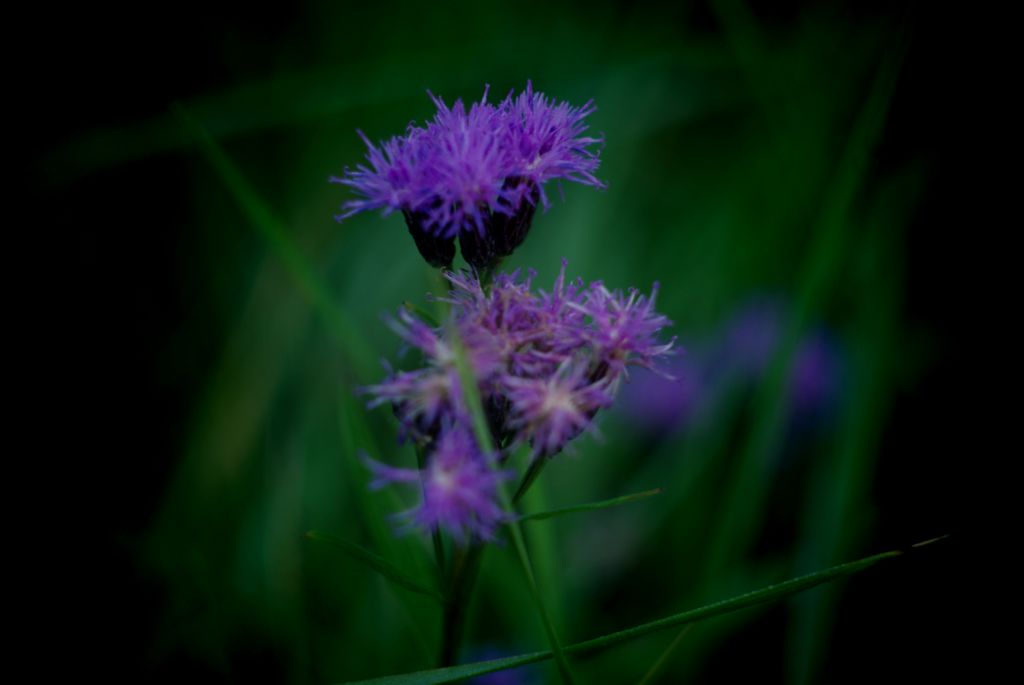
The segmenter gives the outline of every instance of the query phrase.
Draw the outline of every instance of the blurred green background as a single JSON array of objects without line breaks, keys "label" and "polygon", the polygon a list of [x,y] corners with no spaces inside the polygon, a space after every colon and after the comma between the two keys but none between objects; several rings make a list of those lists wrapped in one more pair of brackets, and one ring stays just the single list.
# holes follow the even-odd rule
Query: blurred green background
[{"label": "blurred green background", "polygon": [[[625,507],[526,525],[539,580],[565,642],[574,642],[837,563],[953,531],[960,525],[948,465],[962,440],[948,400],[958,389],[957,345],[942,306],[956,295],[940,271],[944,151],[933,108],[939,101],[937,19],[902,5],[822,2],[772,4],[727,0],[658,5],[622,3],[309,3],[261,11],[242,3],[92,11],[69,17],[55,39],[67,49],[63,87],[42,93],[59,125],[33,165],[53,216],[71,232],[78,286],[66,293],[82,343],[72,404],[81,408],[81,439],[103,445],[108,457],[82,469],[98,534],[82,588],[90,608],[73,622],[106,617],[115,628],[82,654],[109,674],[151,681],[327,683],[432,667],[440,614],[429,602],[393,587],[347,556],[302,539],[311,527],[344,535],[423,578],[431,577],[429,542],[416,536],[393,537],[385,516],[411,504],[405,493],[369,493],[357,450],[406,467],[415,461],[411,448],[397,445],[389,411],[366,411],[354,389],[384,377],[380,359],[395,359],[400,344],[380,318],[407,300],[420,304],[437,283],[414,249],[401,218],[367,214],[338,225],[332,218],[348,192],[326,179],[363,160],[356,127],[378,141],[432,115],[427,88],[450,101],[534,86],[558,100],[597,102],[590,128],[606,136],[599,176],[610,185],[605,193],[568,185],[506,266],[535,268],[544,287],[567,256],[570,273],[618,287],[661,285],[659,302],[687,354],[685,381],[719,369],[736,324],[760,302],[772,302],[774,342],[757,377],[698,385],[686,419],[652,427],[644,393],[629,393],[599,421],[604,440],[585,437],[550,466],[523,506],[530,512],[663,486],[665,494]],[[917,647],[954,649],[930,593],[948,581],[941,551],[781,603],[693,627],[677,644],[671,631],[576,662],[582,682],[635,683],[665,654],[654,682],[863,682],[884,666],[894,678],[935,673],[911,657]],[[488,549],[470,616],[462,660],[545,649],[546,641],[509,545]],[[828,340],[819,410],[794,419],[789,381],[803,341],[819,333]],[[554,667],[543,665],[518,674],[519,682],[556,682]],[[211,136],[204,147],[181,112]]]}]

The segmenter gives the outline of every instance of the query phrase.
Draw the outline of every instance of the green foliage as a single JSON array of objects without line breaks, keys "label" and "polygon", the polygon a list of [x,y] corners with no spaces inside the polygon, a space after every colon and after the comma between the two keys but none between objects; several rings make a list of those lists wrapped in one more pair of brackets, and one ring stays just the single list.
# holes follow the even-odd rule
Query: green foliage
[{"label": "green foliage", "polygon": [[572,513],[593,511],[638,501],[662,493],[662,489],[658,488],[646,491],[613,498],[606,500],[561,508],[552,510],[523,515],[519,520],[523,521],[538,521]]},{"label": "green foliage", "polygon": [[392,564],[378,555],[338,536],[318,531],[308,531],[305,536],[310,540],[323,542],[338,548],[383,576],[394,584],[413,592],[424,595],[441,603],[445,600],[440,593],[433,589],[421,585]]},{"label": "green foliage", "polygon": [[[565,651],[571,654],[582,654],[604,650],[626,641],[642,637],[663,630],[693,623],[765,603],[775,601],[847,575],[858,573],[883,560],[899,556],[902,552],[890,551],[793,579],[728,599],[568,646]],[[453,682],[466,678],[518,667],[551,658],[554,654],[550,651],[528,654],[478,663],[352,682],[347,685],[430,685]]]}]

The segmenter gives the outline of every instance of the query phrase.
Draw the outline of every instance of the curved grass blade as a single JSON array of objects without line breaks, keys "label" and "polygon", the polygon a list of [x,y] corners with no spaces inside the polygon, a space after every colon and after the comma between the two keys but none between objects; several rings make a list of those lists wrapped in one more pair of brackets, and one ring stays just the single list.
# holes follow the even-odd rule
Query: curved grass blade
[{"label": "curved grass blade", "polygon": [[183,124],[195,137],[203,154],[213,167],[245,214],[276,255],[280,258],[289,274],[293,277],[303,295],[322,318],[349,358],[354,369],[373,368],[374,356],[356,328],[334,301],[327,287],[280,222],[239,169],[210,134],[180,105],[175,105],[174,109]]},{"label": "curved grass blade", "polygon": [[[831,581],[863,571],[879,562],[903,555],[902,551],[889,551],[792,579],[734,597],[568,646],[564,651],[569,654],[581,654],[595,652],[612,647],[620,643],[674,627],[678,627],[781,599]],[[345,685],[439,685],[542,661],[552,658],[552,651],[544,651],[439,669],[387,676],[367,680],[351,681]]]},{"label": "curved grass blade", "polygon": [[637,501],[660,494],[664,491],[662,487],[600,501],[528,514],[521,517],[519,522],[543,520],[567,514],[604,509]]},{"label": "curved grass blade", "polygon": [[527,471],[512,498],[512,503],[515,505],[523,498],[541,472],[549,461],[549,457],[539,457],[531,461]]},{"label": "curved grass blade", "polygon": [[649,685],[654,682],[674,654],[684,638],[692,628],[694,624],[688,624],[682,628],[676,636],[647,671],[638,683],[638,685]]},{"label": "curved grass blade", "polygon": [[[562,679],[568,685],[575,681],[537,583],[519,522],[514,519],[508,524],[513,544],[525,576],[529,590],[535,602]],[[475,379],[467,358],[465,349],[453,328],[452,333],[454,357],[463,394],[472,416],[474,433],[483,451],[487,454],[495,454],[496,452]],[[499,481],[498,493],[502,508],[509,512],[514,511],[514,504],[503,481]]]},{"label": "curved grass blade", "polygon": [[343,551],[350,556],[366,565],[395,584],[410,591],[427,596],[443,604],[443,596],[437,591],[420,584],[383,558],[358,545],[338,536],[313,530],[306,533],[305,537],[311,540],[326,543]]}]

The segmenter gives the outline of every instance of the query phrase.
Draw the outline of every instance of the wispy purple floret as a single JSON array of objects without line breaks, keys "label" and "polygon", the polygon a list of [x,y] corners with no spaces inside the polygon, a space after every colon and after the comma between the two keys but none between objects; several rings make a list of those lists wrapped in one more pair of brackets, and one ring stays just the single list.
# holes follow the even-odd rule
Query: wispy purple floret
[{"label": "wispy purple floret", "polygon": [[366,387],[363,391],[375,398],[368,404],[371,408],[390,402],[401,420],[404,436],[410,436],[418,442],[428,439],[439,431],[444,417],[462,416],[465,412],[463,408],[459,383],[457,374],[452,370],[429,367],[408,372],[402,371],[395,373],[382,383]]},{"label": "wispy purple floret", "polygon": [[535,458],[551,456],[561,451],[568,442],[592,426],[592,419],[598,410],[611,405],[613,398],[608,389],[608,381],[591,381],[587,364],[573,364],[572,360],[567,360],[549,378],[521,378],[509,376],[504,381],[511,410],[510,424],[518,430],[520,438],[531,444]]},{"label": "wispy purple floret", "polygon": [[463,428],[451,426],[444,430],[427,458],[427,462],[423,470],[396,468],[366,458],[366,463],[375,476],[370,487],[376,489],[395,483],[422,483],[422,500],[416,507],[398,515],[406,523],[406,527],[426,531],[443,530],[462,542],[470,539],[493,540],[495,529],[508,518],[497,502],[497,488],[501,480],[509,478],[510,474],[493,468],[479,450],[470,434]]},{"label": "wispy purple floret", "polygon": [[405,136],[396,136],[376,146],[360,133],[367,145],[366,163],[345,171],[344,176],[331,180],[351,187],[358,197],[344,203],[338,221],[367,210],[401,211],[422,255],[434,266],[450,267],[454,254],[454,239],[459,238],[465,260],[478,269],[490,268],[521,245],[531,227],[536,204],[550,205],[543,186],[550,180],[564,179],[596,187],[605,186],[594,174],[598,167],[600,138],[586,135],[585,118],[595,110],[590,101],[581,108],[550,100],[529,85],[518,97],[511,93],[497,106],[487,102],[487,92],[468,108],[458,99],[450,108],[441,97],[430,94],[438,112],[423,128],[410,123]]},{"label": "wispy purple floret", "polygon": [[532,84],[528,82],[526,90],[514,99],[511,94],[499,105],[507,117],[507,145],[512,157],[512,164],[524,197],[528,197],[526,188],[537,187],[544,206],[548,207],[548,200],[542,186],[549,180],[563,178],[587,185],[603,188],[604,184],[594,176],[600,162],[596,148],[603,142],[602,138],[584,135],[588,128],[584,121],[595,109],[592,99],[580,107],[573,107],[566,102],[556,103],[541,93],[533,91]]},{"label": "wispy purple floret", "polygon": [[[391,403],[402,422],[403,436],[410,436],[419,441],[432,438],[439,431],[443,418],[465,420],[468,416],[465,407],[453,350],[441,331],[433,328],[413,316],[407,310],[401,310],[397,319],[389,319],[389,325],[407,344],[423,353],[427,365],[416,370],[394,372],[383,382],[363,388],[362,392],[373,397],[368,406],[372,408],[385,403]],[[502,359],[493,337],[470,334],[462,338],[466,346],[471,369],[478,380],[485,381],[503,369]]]},{"label": "wispy purple floret", "polygon": [[661,330],[672,324],[668,318],[656,312],[654,307],[659,285],[655,283],[649,296],[642,295],[634,287],[625,294],[620,290],[610,291],[600,281],[590,285],[583,303],[570,305],[587,315],[591,325],[581,333],[594,347],[598,356],[608,367],[610,374],[616,379],[625,372],[627,364],[643,366],[656,371],[655,359],[663,355],[670,354],[675,342],[674,337],[666,343],[659,341],[658,336]]}]

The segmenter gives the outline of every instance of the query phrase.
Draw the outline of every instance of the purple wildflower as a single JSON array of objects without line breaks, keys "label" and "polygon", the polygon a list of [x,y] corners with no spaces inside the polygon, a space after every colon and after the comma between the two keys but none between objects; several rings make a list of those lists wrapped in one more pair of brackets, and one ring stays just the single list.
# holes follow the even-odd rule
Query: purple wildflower
[{"label": "purple wildflower", "polygon": [[583,184],[601,188],[605,185],[593,175],[599,165],[598,154],[589,148],[602,144],[602,138],[586,136],[587,127],[583,120],[596,110],[591,99],[580,107],[571,107],[566,101],[558,104],[532,89],[532,83],[528,82],[525,91],[515,98],[510,94],[500,106],[507,118],[506,128],[507,144],[514,171],[512,175],[523,198],[527,198],[535,187],[545,208],[550,204],[542,187],[549,180],[563,178]]},{"label": "purple wildflower", "polygon": [[[392,373],[388,379],[363,391],[372,396],[370,407],[390,402],[404,432],[432,453],[424,474],[426,506],[417,513],[419,526],[427,529],[437,520],[445,529],[454,527],[429,492],[429,483],[447,486],[451,473],[465,474],[465,483],[487,483],[480,468],[488,466],[484,461],[452,457],[475,449],[465,427],[471,425],[455,366],[450,334],[456,333],[465,350],[485,409],[494,445],[501,451],[500,460],[514,444],[530,444],[535,458],[549,457],[562,451],[572,439],[593,428],[596,413],[611,405],[627,364],[651,366],[657,358],[672,353],[674,341],[660,342],[657,336],[670,321],[654,311],[655,292],[649,297],[610,291],[598,282],[586,288],[581,279],[567,280],[565,261],[550,291],[533,291],[534,272],[498,274],[486,289],[475,274],[445,272],[452,290],[440,300],[451,305],[451,320],[441,329],[433,329],[405,311],[390,325],[407,344],[424,352],[424,368]],[[376,465],[380,483],[415,479],[406,472]]]},{"label": "purple wildflower", "polygon": [[498,483],[511,474],[493,469],[466,430],[458,427],[448,427],[441,434],[436,444],[430,452],[423,470],[405,469],[388,466],[367,458],[366,463],[375,476],[370,488],[376,489],[395,483],[422,483],[422,501],[414,508],[398,515],[406,520],[409,527],[427,531],[444,530],[460,541],[470,539],[493,540],[495,528],[507,519],[507,515],[498,505],[496,496]]},{"label": "purple wildflower", "polygon": [[453,370],[430,367],[407,372],[403,371],[395,373],[382,383],[366,387],[362,391],[375,396],[368,406],[372,408],[390,402],[401,421],[404,435],[408,435],[417,441],[429,440],[439,432],[443,417],[465,416],[457,373]]},{"label": "purple wildflower", "polygon": [[446,274],[453,287],[452,296],[442,299],[452,304],[461,335],[471,349],[478,346],[478,342],[489,341],[501,360],[504,370],[517,376],[536,377],[550,375],[579,348],[580,342],[574,332],[582,325],[583,315],[567,303],[583,301],[577,294],[582,284],[578,282],[565,286],[565,261],[551,294],[541,292],[539,296],[531,291],[534,272],[530,271],[524,280],[519,281],[519,272],[497,275],[489,291],[485,292],[476,278],[468,274]]},{"label": "purple wildflower", "polygon": [[[423,352],[427,365],[417,370],[392,372],[386,381],[363,388],[361,392],[374,396],[368,406],[372,408],[390,402],[402,423],[403,433],[418,441],[429,440],[436,436],[441,427],[442,419],[467,419],[453,350],[440,331],[432,328],[413,316],[407,310],[401,310],[398,319],[389,319],[389,325],[407,344]],[[478,380],[485,381],[503,369],[500,351],[495,348],[496,340],[490,336],[475,335],[468,329],[463,337],[472,371]]]},{"label": "purple wildflower", "polygon": [[627,364],[639,365],[657,371],[653,364],[656,358],[671,353],[675,340],[674,336],[667,344],[661,342],[656,338],[661,329],[671,324],[670,319],[654,311],[654,307],[659,285],[655,282],[650,297],[642,295],[633,287],[626,296],[622,291],[610,291],[599,281],[591,285],[582,304],[571,302],[570,306],[584,313],[590,320],[590,326],[580,332],[594,348],[599,359],[606,368],[610,379],[617,380],[624,374]]},{"label": "purple wildflower", "polygon": [[508,399],[512,408],[511,425],[519,431],[519,437],[532,445],[535,458],[551,456],[561,451],[568,442],[592,426],[591,420],[599,409],[610,405],[613,400],[606,381],[591,382],[587,366],[566,360],[554,374],[547,378],[518,378],[511,375],[504,380]]},{"label": "purple wildflower", "polygon": [[605,185],[593,175],[600,163],[596,148],[602,139],[586,135],[585,118],[595,110],[591,102],[577,109],[564,102],[558,104],[533,91],[531,83],[518,97],[511,93],[496,106],[487,102],[487,92],[467,109],[460,99],[450,107],[439,97],[430,94],[438,113],[424,128],[410,124],[406,134],[389,139],[376,147],[360,132],[368,147],[366,162],[331,180],[351,187],[359,196],[344,203],[339,221],[366,210],[401,211],[422,256],[435,267],[450,267],[454,256],[454,240],[458,236],[466,262],[479,269],[491,268],[525,241],[538,201],[546,208],[550,205],[543,186],[550,180],[564,179],[601,188]]},{"label": "purple wildflower", "polygon": [[[440,300],[451,304],[452,326],[464,345],[486,407],[491,412],[497,445],[516,437],[532,441],[539,453],[552,454],[581,432],[599,409],[608,406],[628,363],[651,367],[657,358],[673,353],[674,338],[666,343],[658,339],[661,329],[670,324],[667,318],[653,311],[657,286],[649,298],[632,289],[628,295],[607,290],[599,281],[586,288],[580,279],[567,281],[565,261],[550,291],[532,291],[533,271],[521,279],[518,272],[497,275],[487,291],[473,273],[446,273],[453,291]],[[383,382],[365,389],[374,398],[371,407],[390,401],[405,428],[428,439],[436,434],[443,418],[466,420],[447,330],[434,330],[404,310],[391,327],[410,345],[423,351],[427,363],[423,369],[395,373]]]}]

